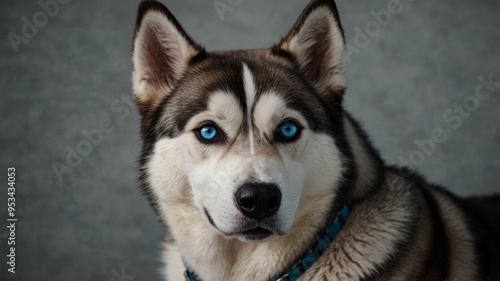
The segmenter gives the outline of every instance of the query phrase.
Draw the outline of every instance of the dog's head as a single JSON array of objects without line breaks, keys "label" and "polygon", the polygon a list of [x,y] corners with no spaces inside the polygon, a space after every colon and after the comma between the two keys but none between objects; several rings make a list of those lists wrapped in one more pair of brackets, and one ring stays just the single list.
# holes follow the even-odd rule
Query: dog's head
[{"label": "dog's head", "polygon": [[344,52],[344,38],[334,2],[330,0],[313,0],[306,8],[288,35],[272,48],[259,50],[207,52],[190,38],[167,9],[158,2],[148,1],[141,3],[136,26],[133,51],[133,88],[142,119],[142,130],[144,145],[141,165],[142,183],[167,224],[185,224],[209,227],[220,234],[246,241],[253,241],[287,233],[297,219],[318,211],[315,206],[303,202],[331,202],[345,170],[346,158],[344,154],[341,99],[345,88]]}]

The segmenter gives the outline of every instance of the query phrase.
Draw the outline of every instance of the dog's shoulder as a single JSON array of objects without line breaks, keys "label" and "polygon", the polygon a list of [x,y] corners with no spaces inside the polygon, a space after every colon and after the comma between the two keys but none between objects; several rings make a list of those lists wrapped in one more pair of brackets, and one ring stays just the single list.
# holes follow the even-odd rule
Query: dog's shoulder
[{"label": "dog's shoulder", "polygon": [[[388,280],[378,276],[374,276],[374,272],[379,272],[388,267],[398,267],[395,257],[400,255],[414,240],[414,229],[418,223],[421,212],[420,202],[424,199],[418,189],[412,186],[412,182],[390,171],[386,173],[385,182],[376,190],[366,197],[353,202],[353,210],[344,227],[322,258],[307,271],[301,280],[361,280]],[[390,277],[410,276],[407,269],[414,268],[417,264],[408,259],[408,265],[402,270],[398,270]]]},{"label": "dog's shoulder", "polygon": [[[410,208],[419,208],[421,213],[420,218],[426,217],[425,224],[430,226],[429,232],[434,238],[433,246],[429,248],[433,254],[432,262],[439,265],[443,268],[448,268],[447,276],[453,280],[499,280],[500,276],[500,238],[500,194],[465,198],[455,195],[442,186],[429,183],[417,173],[406,168],[390,167],[387,170],[391,177],[386,177],[387,184],[385,188],[391,193],[396,194],[405,190],[412,193],[412,197],[420,202]],[[448,259],[443,255],[439,259],[440,253],[447,253]],[[407,182],[404,184],[393,184],[398,182]],[[467,275],[471,279],[462,279]],[[418,223],[420,228],[422,223]],[[418,239],[414,241],[424,241]]]},{"label": "dog's shoulder", "polygon": [[[462,200],[443,189],[428,183],[417,174],[393,167],[388,167],[385,173],[385,182],[367,197],[354,203],[353,212],[341,233],[333,243],[326,256],[309,274],[310,280],[320,280],[327,276],[335,276],[341,280],[480,280],[477,273],[478,265],[476,258],[476,245],[473,232],[468,222],[468,216]],[[325,272],[325,268],[330,268],[333,272]],[[327,264],[344,265],[331,267]]]},{"label": "dog's shoulder", "polygon": [[462,199],[460,203],[463,208],[467,210],[467,219],[476,244],[476,255],[480,268],[485,280],[500,280],[500,249],[500,194],[486,196],[476,196]]}]

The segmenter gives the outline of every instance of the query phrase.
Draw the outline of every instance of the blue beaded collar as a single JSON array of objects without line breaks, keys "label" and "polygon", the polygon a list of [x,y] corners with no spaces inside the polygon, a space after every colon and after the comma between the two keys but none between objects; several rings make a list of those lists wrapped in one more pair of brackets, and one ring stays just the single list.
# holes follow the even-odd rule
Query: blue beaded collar
[{"label": "blue beaded collar", "polygon": [[[334,220],[330,225],[324,235],[316,242],[315,246],[306,252],[293,267],[275,281],[295,281],[319,258],[338,234],[350,215],[352,207],[352,202],[347,199],[347,201],[340,210]],[[184,261],[185,269],[186,267],[185,276],[187,281],[198,281],[195,277],[189,270],[187,265]]]}]

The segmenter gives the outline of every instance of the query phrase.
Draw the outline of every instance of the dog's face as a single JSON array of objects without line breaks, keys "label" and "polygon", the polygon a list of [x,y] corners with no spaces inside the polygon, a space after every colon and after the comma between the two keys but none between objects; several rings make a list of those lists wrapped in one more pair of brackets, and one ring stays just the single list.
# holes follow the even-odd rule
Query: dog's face
[{"label": "dog's face", "polygon": [[235,237],[244,241],[255,241],[287,233],[297,218],[314,210],[314,206],[306,206],[305,201],[316,198],[332,197],[345,169],[345,158],[340,148],[343,138],[341,100],[344,89],[343,37],[335,6],[332,1],[312,1],[303,13],[290,33],[279,44],[268,50],[206,52],[189,38],[166,8],[157,2],[151,1],[141,3],[135,33],[133,58],[134,68],[133,78],[134,90],[142,118],[142,129],[144,145],[141,167],[143,184],[163,217],[172,228],[180,222],[166,216],[175,217],[175,213],[191,212],[189,224],[207,225],[227,237]]}]

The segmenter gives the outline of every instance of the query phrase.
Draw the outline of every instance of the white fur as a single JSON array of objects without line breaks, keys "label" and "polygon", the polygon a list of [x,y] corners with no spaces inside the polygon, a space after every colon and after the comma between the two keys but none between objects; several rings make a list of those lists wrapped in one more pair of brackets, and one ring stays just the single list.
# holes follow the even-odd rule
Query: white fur
[{"label": "white fur", "polygon": [[250,152],[252,156],[255,155],[255,150],[253,130],[252,117],[251,113],[255,98],[256,92],[252,74],[247,65],[243,62],[243,79],[247,105],[247,122],[249,133],[249,138]]},{"label": "white fur", "polygon": [[172,280],[184,280],[185,268],[181,257],[176,245],[174,244],[165,244],[163,254],[163,260],[168,261],[168,266],[164,268],[163,272],[161,272],[165,279]]}]

